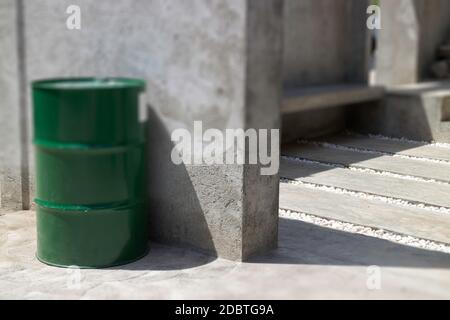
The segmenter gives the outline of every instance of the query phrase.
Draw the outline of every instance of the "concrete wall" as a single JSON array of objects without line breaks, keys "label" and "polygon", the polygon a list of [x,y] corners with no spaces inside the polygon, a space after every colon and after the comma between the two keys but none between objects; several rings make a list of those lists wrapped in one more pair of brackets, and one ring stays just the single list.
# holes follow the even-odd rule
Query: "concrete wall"
[{"label": "concrete wall", "polygon": [[[149,110],[149,148],[151,237],[158,241],[187,244],[226,258],[239,260],[276,245],[277,238],[278,176],[260,177],[259,170],[251,166],[236,165],[220,166],[175,166],[169,158],[173,146],[169,136],[174,129],[185,128],[192,132],[194,120],[202,120],[204,129],[248,128],[256,126],[267,128],[279,128],[279,117],[281,70],[282,0],[122,0],[113,2],[105,0],[41,0],[26,2],[23,15],[25,44],[25,83],[40,78],[70,76],[120,76],[145,78],[148,84],[147,99]],[[80,5],[82,14],[82,30],[68,30],[65,24],[67,16],[66,9],[71,4]],[[32,170],[32,146],[28,143]],[[4,81],[5,73],[1,72],[0,79]],[[3,35],[0,41],[11,36]],[[28,113],[31,108],[29,101],[27,105]]]},{"label": "concrete wall", "polygon": [[1,148],[0,157],[0,207],[7,209],[22,209],[22,199],[28,203],[27,194],[22,189],[27,189],[27,178],[24,172],[22,164],[26,159],[22,159],[22,145],[21,141],[24,133],[20,125],[23,114],[24,101],[21,86],[22,77],[21,76],[20,63],[22,56],[22,49],[19,45],[20,24],[17,19],[20,14],[20,8],[16,5],[14,0],[2,0],[0,4],[0,93],[1,100],[0,111],[0,144]]},{"label": "concrete wall", "polygon": [[379,42],[377,56],[377,83],[385,85],[397,85],[413,83],[429,78],[429,72],[432,61],[436,58],[436,50],[450,35],[450,2],[446,0],[381,0],[382,29],[379,33]]},{"label": "concrete wall", "polygon": [[338,83],[345,81],[346,73],[345,67],[347,39],[347,18],[346,13],[350,2],[346,0],[329,1],[325,0],[285,0],[284,22],[285,36],[283,67],[285,86],[295,86]]},{"label": "concrete wall", "polygon": [[292,87],[334,84],[348,82],[364,83],[368,81],[361,74],[367,75],[367,49],[366,18],[367,0],[336,0],[332,1],[326,0],[285,0],[284,19],[284,41],[283,68],[285,86]]}]

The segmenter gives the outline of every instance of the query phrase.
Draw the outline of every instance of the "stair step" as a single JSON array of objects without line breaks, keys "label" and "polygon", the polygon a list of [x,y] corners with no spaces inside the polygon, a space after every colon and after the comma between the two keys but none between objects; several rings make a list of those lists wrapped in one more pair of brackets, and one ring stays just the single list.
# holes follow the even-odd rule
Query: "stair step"
[{"label": "stair step", "polygon": [[326,108],[351,104],[382,99],[384,94],[384,88],[380,86],[371,86],[356,84],[341,84],[339,85],[332,85],[305,87],[294,89],[289,89],[284,92],[284,98],[281,108],[281,112],[284,114],[294,113],[307,110],[322,108]]},{"label": "stair step", "polygon": [[365,169],[371,169],[393,173],[446,182],[450,182],[450,164],[444,163],[435,163],[413,159],[394,157],[390,155],[379,155],[355,151],[331,148],[327,148],[320,146],[308,144],[300,144],[294,143],[283,147],[282,151],[282,155],[302,158],[310,160],[347,166]]},{"label": "stair step", "polygon": [[438,207],[443,207],[450,208],[450,185],[446,185],[427,182],[410,180],[384,175],[373,174],[341,168],[335,168],[321,164],[300,162],[285,159],[281,158],[280,177],[311,183],[361,192],[393,198],[406,200],[412,203],[422,203]]},{"label": "stair step", "polygon": [[415,237],[450,244],[450,215],[432,212],[418,208],[406,207],[393,205],[375,200],[357,198],[349,195],[325,191],[304,186],[285,183],[280,183],[280,208],[315,215],[323,218],[336,220],[385,230]]}]

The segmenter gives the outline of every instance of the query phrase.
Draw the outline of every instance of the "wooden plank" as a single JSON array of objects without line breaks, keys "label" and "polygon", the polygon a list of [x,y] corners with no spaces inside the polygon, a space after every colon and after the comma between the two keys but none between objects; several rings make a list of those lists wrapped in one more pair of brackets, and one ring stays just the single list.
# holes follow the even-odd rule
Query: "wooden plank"
[{"label": "wooden plank", "polygon": [[381,175],[372,174],[340,168],[333,168],[324,165],[311,163],[301,163],[281,158],[280,176],[286,178],[312,183],[367,193],[374,195],[378,195],[407,200],[414,203],[423,203],[441,207],[446,207],[450,208],[450,185],[445,185],[420,181],[406,180],[399,178]]},{"label": "wooden plank", "polygon": [[327,142],[348,147],[356,148],[402,155],[440,160],[450,161],[450,148],[440,147],[424,143],[416,143],[396,140],[375,138],[356,135],[337,135],[339,136],[327,137],[319,140],[322,142]]},{"label": "wooden plank", "polygon": [[280,208],[301,212],[318,216],[329,219],[337,220],[370,227],[387,230],[402,234],[444,243],[450,243],[450,216],[446,214],[432,213],[428,211],[414,208],[404,207],[387,204],[379,201],[358,198],[347,195],[313,189],[298,185],[280,183]]},{"label": "wooden plank", "polygon": [[294,143],[283,147],[282,151],[282,155],[298,157],[311,160],[348,166],[366,169],[372,169],[394,173],[450,182],[450,164],[442,163],[434,163],[413,159],[407,159],[395,157],[387,155],[378,155],[353,151],[331,148],[327,148],[315,145],[307,144],[300,144]]}]

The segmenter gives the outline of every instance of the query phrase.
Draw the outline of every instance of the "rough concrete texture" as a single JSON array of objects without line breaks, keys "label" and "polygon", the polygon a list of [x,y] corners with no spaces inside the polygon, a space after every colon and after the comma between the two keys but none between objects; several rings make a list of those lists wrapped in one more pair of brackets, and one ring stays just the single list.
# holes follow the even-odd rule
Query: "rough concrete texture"
[{"label": "rough concrete texture", "polygon": [[[26,52],[26,82],[40,78],[70,76],[124,76],[145,78],[148,84],[150,169],[151,233],[157,241],[186,243],[230,259],[242,259],[264,247],[273,247],[276,242],[276,226],[274,222],[278,198],[277,192],[272,192],[277,184],[277,176],[260,181],[256,171],[248,171],[242,166],[220,167],[174,166],[169,158],[173,145],[169,136],[174,129],[184,128],[192,132],[194,120],[203,120],[203,129],[250,128],[257,122],[251,118],[266,119],[261,126],[269,129],[278,127],[279,87],[281,68],[281,18],[282,0],[256,0],[195,0],[191,1],[135,0],[105,1],[81,0],[77,2],[81,9],[81,30],[66,29],[66,9],[73,1],[40,0],[25,3],[24,20]],[[250,183],[267,183],[267,188],[261,184],[257,194],[245,192],[247,178]],[[30,165],[33,172],[33,154],[31,144],[27,144],[30,151]],[[253,71],[262,62],[268,66],[257,72]],[[247,221],[251,227],[254,237],[248,234]],[[263,234],[268,234],[270,244],[265,243]],[[263,194],[265,200],[252,205]],[[257,215],[258,224],[252,223]]]},{"label": "rough concrete texture", "polygon": [[[169,247],[152,243],[150,253],[141,260],[128,265],[100,270],[82,270],[64,269],[46,266],[35,259],[35,235],[34,214],[30,212],[17,212],[0,216],[0,298],[25,299],[447,299],[450,293],[450,255],[405,246],[384,240],[334,230],[290,219],[280,219],[280,241],[279,248],[265,255],[255,257],[247,264],[212,258],[180,247]],[[379,288],[373,276],[380,275]]]},{"label": "rough concrete texture", "polygon": [[22,134],[20,124],[21,111],[20,104],[20,96],[22,91],[19,88],[19,62],[20,58],[17,40],[18,30],[17,15],[17,8],[13,0],[0,1],[0,95],[1,99],[0,118],[0,207],[9,208],[22,209],[22,203],[21,140]]},{"label": "rough concrete texture", "polygon": [[422,0],[381,0],[381,17],[382,28],[379,32],[377,58],[377,83],[385,85],[396,85],[414,83],[429,77],[430,66],[436,57],[437,50],[448,37],[450,30],[450,23],[448,17],[450,13],[450,2],[443,0],[426,1]]},{"label": "rough concrete texture", "polygon": [[[222,29],[231,23],[235,32],[228,38],[219,31],[215,36],[224,38],[223,47],[217,47],[214,43],[200,44],[198,48],[190,46],[190,50],[198,49],[199,53],[190,52],[194,56],[205,50],[215,50],[204,58],[216,65],[205,76],[215,79],[216,73],[220,73],[219,79],[213,80],[218,85],[212,86],[208,79],[196,75],[198,65],[185,70],[183,65],[173,71],[182,75],[184,81],[177,88],[166,82],[156,97],[152,105],[162,107],[154,113],[161,116],[150,117],[150,146],[163,152],[150,154],[151,186],[150,200],[155,206],[151,213],[151,219],[154,223],[151,230],[163,241],[188,243],[227,258],[240,260],[262,250],[276,246],[278,193],[277,188],[277,176],[259,177],[259,171],[246,166],[237,165],[225,166],[189,166],[175,168],[169,158],[172,144],[169,138],[170,131],[181,126],[192,131],[193,120],[204,120],[204,129],[213,128],[279,128],[278,110],[280,99],[281,13],[281,1],[235,1],[234,16],[219,16],[218,23],[223,23]],[[205,91],[192,95],[190,91],[182,88],[184,83],[205,85]],[[176,27],[178,33],[187,28],[183,25]],[[167,58],[166,64],[172,69],[172,60]],[[259,192],[247,192],[248,185]],[[183,230],[184,237],[178,237],[179,230]],[[172,91],[173,97],[164,97]],[[179,111],[186,107],[185,115]],[[178,197],[174,206],[174,194]],[[240,8],[237,3],[247,4]],[[193,24],[191,20],[185,23]]]},{"label": "rough concrete texture", "polygon": [[[266,129],[280,129],[280,116],[279,107],[281,103],[282,69],[283,17],[283,1],[275,1],[249,1],[247,9],[247,29],[246,48],[247,52],[246,75],[245,128]],[[242,257],[248,257],[254,254],[263,252],[270,248],[276,248],[278,240],[278,215],[279,181],[278,173],[270,176],[260,174],[262,165],[245,165],[243,180],[244,211],[243,222],[243,244]],[[279,137],[271,136],[268,151],[275,158],[279,159],[279,149],[272,150],[272,139],[278,139],[276,146],[279,147]]]},{"label": "rough concrete texture", "polygon": [[450,94],[450,82],[424,82],[422,83],[390,87],[383,101],[362,106],[357,106],[351,110],[349,123],[351,127],[357,131],[362,132],[422,141],[450,142],[450,128],[445,120],[446,108],[446,102]]}]

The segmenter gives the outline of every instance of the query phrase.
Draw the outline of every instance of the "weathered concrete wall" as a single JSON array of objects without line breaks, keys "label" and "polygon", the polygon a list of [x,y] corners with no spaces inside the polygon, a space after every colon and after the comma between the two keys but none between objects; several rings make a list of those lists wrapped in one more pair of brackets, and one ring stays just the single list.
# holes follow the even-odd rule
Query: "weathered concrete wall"
[{"label": "weathered concrete wall", "polygon": [[22,134],[20,123],[23,115],[21,105],[22,104],[20,83],[21,79],[19,64],[21,57],[19,51],[18,41],[20,30],[18,30],[20,24],[18,20],[19,9],[15,0],[4,0],[0,2],[0,95],[1,99],[0,112],[0,207],[10,209],[22,209],[22,170],[21,170],[22,158],[21,142]]},{"label": "weathered concrete wall", "polygon": [[[147,99],[149,106],[149,150],[151,235],[155,240],[188,244],[230,259],[242,260],[252,254],[276,246],[278,194],[277,190],[278,176],[259,178],[259,170],[241,165],[215,166],[175,166],[169,158],[173,146],[169,136],[174,129],[185,128],[193,132],[193,121],[202,120],[204,129],[249,128],[257,123],[266,128],[278,127],[279,87],[281,68],[281,0],[172,0],[123,0],[117,1],[95,0],[41,0],[26,2],[24,15],[26,46],[26,80],[31,81],[40,78],[68,76],[124,76],[145,78],[148,84]],[[72,4],[80,5],[82,13],[82,30],[68,30],[65,25],[67,7]],[[256,71],[265,62],[266,67]]]},{"label": "weathered concrete wall", "polygon": [[428,78],[431,65],[436,56],[436,50],[450,34],[450,2],[446,0],[381,0],[381,15],[382,29],[379,33],[379,42],[377,56],[377,83],[385,85],[396,85],[412,83]]}]

